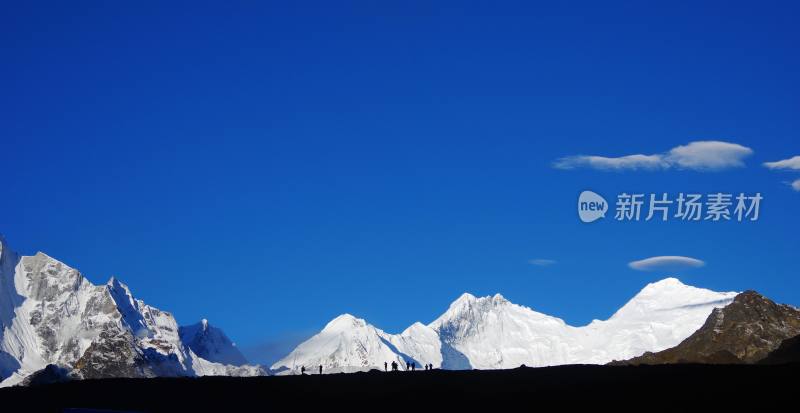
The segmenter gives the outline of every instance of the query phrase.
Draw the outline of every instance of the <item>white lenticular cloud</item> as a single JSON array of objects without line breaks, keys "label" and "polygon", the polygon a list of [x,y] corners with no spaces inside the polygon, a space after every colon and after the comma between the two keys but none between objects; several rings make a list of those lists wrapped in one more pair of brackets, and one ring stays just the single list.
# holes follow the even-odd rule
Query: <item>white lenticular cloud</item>
[{"label": "white lenticular cloud", "polygon": [[753,149],[734,143],[719,141],[695,141],[688,144],[673,148],[664,153],[650,155],[636,154],[617,157],[609,157],[593,155],[580,155],[563,157],[554,162],[553,166],[558,169],[568,169],[586,168],[609,171],[636,170],[650,170],[683,169],[702,171],[714,171],[744,166],[744,158],[753,154]]},{"label": "white lenticular cloud", "polygon": [[800,191],[800,179],[798,179],[791,183],[792,188],[796,191]]},{"label": "white lenticular cloud", "polygon": [[800,156],[795,156],[791,158],[778,161],[764,163],[764,166],[770,169],[795,170],[800,170]]},{"label": "white lenticular cloud", "polygon": [[632,269],[642,271],[671,270],[676,270],[690,268],[697,268],[702,267],[706,264],[704,261],[694,258],[682,256],[657,256],[631,262],[627,265]]},{"label": "white lenticular cloud", "polygon": [[744,166],[743,159],[753,154],[752,149],[738,144],[718,141],[696,141],[683,146],[679,146],[670,150],[665,159],[670,163],[680,168],[698,170],[718,170]]}]

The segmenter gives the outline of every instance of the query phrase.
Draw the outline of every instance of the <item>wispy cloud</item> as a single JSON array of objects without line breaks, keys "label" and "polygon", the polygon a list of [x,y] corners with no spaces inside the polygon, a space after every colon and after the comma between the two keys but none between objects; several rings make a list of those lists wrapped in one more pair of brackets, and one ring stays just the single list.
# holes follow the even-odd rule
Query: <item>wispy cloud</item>
[{"label": "wispy cloud", "polygon": [[617,157],[609,157],[593,155],[580,155],[563,157],[553,163],[554,167],[560,169],[568,169],[587,168],[610,171],[635,170],[646,170],[685,169],[701,171],[714,171],[744,166],[744,158],[752,155],[753,149],[734,143],[719,141],[695,141],[687,144],[673,148],[666,152],[652,155],[636,154]]},{"label": "wispy cloud", "polygon": [[765,162],[764,166],[770,169],[779,170],[800,170],[800,156],[794,156],[794,157],[787,159],[771,162]]},{"label": "wispy cloud", "polygon": [[[800,155],[789,158],[772,162],[766,162],[763,164],[766,168],[774,170],[800,171]],[[791,182],[785,182],[790,186],[796,191],[800,191],[800,179],[797,179]]]},{"label": "wispy cloud", "polygon": [[650,155],[636,154],[619,157],[609,157],[590,155],[584,155],[570,156],[558,159],[554,162],[553,166],[558,169],[564,169],[589,168],[603,170],[629,170],[644,169],[649,170],[664,169],[669,167],[661,155]]},{"label": "wispy cloud", "polygon": [[676,270],[688,268],[697,268],[702,267],[706,264],[704,261],[694,258],[682,256],[657,256],[631,262],[627,265],[632,269],[642,271],[671,270]]},{"label": "wispy cloud", "polygon": [[533,259],[529,260],[529,264],[537,266],[544,267],[551,266],[557,263],[557,261],[550,259],[536,258],[538,259]]}]

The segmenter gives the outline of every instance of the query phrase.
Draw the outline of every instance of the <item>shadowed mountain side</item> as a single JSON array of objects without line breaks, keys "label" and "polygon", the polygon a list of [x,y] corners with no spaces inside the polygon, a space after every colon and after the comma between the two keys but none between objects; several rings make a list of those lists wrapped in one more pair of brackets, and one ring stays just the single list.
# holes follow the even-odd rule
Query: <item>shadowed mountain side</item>
[{"label": "shadowed mountain side", "polygon": [[472,369],[469,360],[465,355],[454,348],[449,343],[441,342],[442,368],[450,370],[468,370]]},{"label": "shadowed mountain side", "polygon": [[783,341],[780,346],[766,357],[758,362],[760,364],[773,364],[796,363],[800,363],[800,335]]}]

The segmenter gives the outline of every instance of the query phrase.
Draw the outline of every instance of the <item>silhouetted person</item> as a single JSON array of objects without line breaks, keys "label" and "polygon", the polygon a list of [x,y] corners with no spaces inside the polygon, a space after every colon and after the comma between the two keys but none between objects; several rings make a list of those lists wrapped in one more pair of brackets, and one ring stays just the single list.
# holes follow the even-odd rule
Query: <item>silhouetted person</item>
[{"label": "silhouetted person", "polygon": [[411,370],[414,371],[415,371],[416,365],[415,361],[414,363],[413,361],[411,364]]},{"label": "silhouetted person", "polygon": [[410,369],[410,364],[407,360],[406,365],[406,371],[409,371]]},{"label": "silhouetted person", "polygon": [[305,367],[303,366],[301,366],[301,375],[305,375]]},{"label": "silhouetted person", "polygon": [[388,363],[386,362],[384,362],[384,368],[385,372],[388,371]]},{"label": "silhouetted person", "polygon": [[392,371],[397,371],[398,369],[398,365],[396,361],[394,361],[391,363],[392,369]]},{"label": "silhouetted person", "polygon": [[323,367],[321,364],[319,367],[319,374],[322,374]]}]

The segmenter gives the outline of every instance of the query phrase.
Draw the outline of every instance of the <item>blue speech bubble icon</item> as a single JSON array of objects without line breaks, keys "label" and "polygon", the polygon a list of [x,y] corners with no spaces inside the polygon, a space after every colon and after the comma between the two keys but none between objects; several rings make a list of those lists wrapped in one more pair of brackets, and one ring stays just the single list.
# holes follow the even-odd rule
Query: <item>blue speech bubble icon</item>
[{"label": "blue speech bubble icon", "polygon": [[608,209],[608,204],[604,198],[595,192],[589,191],[583,191],[578,198],[578,213],[580,220],[586,223],[590,223],[604,217]]}]

